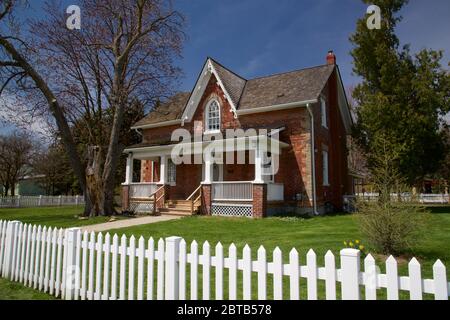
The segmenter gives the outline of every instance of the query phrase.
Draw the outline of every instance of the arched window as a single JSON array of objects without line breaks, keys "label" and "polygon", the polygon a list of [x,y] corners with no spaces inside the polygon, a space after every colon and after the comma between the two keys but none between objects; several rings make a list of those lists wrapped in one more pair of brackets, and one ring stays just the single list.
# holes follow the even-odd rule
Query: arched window
[{"label": "arched window", "polygon": [[220,108],[219,104],[216,100],[212,100],[212,101],[208,103],[205,114],[205,125],[206,131],[216,131],[220,130]]}]

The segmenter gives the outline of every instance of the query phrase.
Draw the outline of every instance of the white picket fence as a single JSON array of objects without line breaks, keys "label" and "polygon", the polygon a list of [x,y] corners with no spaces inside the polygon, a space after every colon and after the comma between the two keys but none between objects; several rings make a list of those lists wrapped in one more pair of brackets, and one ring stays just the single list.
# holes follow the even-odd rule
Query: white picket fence
[{"label": "white picket fence", "polygon": [[30,207],[53,206],[80,205],[84,205],[84,197],[79,195],[73,196],[22,196],[14,196],[0,197],[0,208]]},{"label": "white picket fence", "polygon": [[[130,238],[83,232],[77,228],[63,230],[25,224],[17,221],[0,221],[0,268],[1,276],[67,300],[129,300],[155,299],[162,300],[193,299],[257,299],[264,300],[268,298],[279,299],[288,298],[296,300],[300,298],[300,292],[304,290],[308,300],[314,300],[322,296],[330,300],[341,298],[346,300],[377,299],[377,292],[382,288],[387,288],[387,300],[397,300],[401,291],[409,292],[409,299],[422,299],[424,293],[434,295],[435,299],[448,300],[449,288],[445,267],[439,259],[433,266],[433,279],[421,279],[421,264],[414,258],[409,262],[409,276],[398,276],[396,259],[389,257],[386,262],[386,274],[380,273],[371,254],[364,259],[364,271],[359,270],[361,266],[360,251],[353,249],[343,249],[340,253],[340,269],[337,268],[336,258],[330,250],[326,253],[323,267],[318,266],[316,253],[312,250],[307,253],[304,266],[300,264],[298,252],[294,248],[289,252],[289,261],[283,262],[282,251],[277,247],[269,258],[263,246],[257,250],[257,259],[252,261],[252,249],[247,245],[243,248],[242,257],[238,258],[238,250],[234,244],[229,245],[227,257],[223,246],[218,242],[212,255],[210,243],[204,241],[200,254],[198,242],[194,241],[188,246],[184,239],[177,237],[159,239],[156,243],[152,237],[146,242],[142,236],[136,241],[134,235]],[[324,293],[319,292],[319,283],[322,279],[325,284]],[[300,286],[302,279],[306,279],[305,287]],[[225,289],[229,292],[225,298]]]}]

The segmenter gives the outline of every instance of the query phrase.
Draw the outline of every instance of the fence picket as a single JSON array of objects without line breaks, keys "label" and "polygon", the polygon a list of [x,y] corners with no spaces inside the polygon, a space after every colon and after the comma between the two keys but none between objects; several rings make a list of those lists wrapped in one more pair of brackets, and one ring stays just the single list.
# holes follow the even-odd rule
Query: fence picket
[{"label": "fence picket", "polygon": [[237,253],[237,249],[234,243],[232,243],[229,247],[229,299],[232,300],[236,300],[237,298],[237,272],[238,266]]},{"label": "fence picket", "polygon": [[123,234],[121,238],[120,255],[120,265],[119,286],[119,299],[121,300],[125,300],[126,275],[126,271],[127,249],[127,237]]},{"label": "fence picket", "polygon": [[410,299],[413,300],[422,300],[422,293],[423,287],[422,289],[421,267],[419,262],[418,262],[416,258],[412,258],[408,265],[409,274],[410,292]]},{"label": "fence picket", "polygon": [[203,265],[202,270],[203,272],[202,277],[202,281],[203,285],[202,286],[203,300],[209,300],[210,298],[210,271],[211,261],[210,250],[210,246],[208,241],[205,241],[203,245]]},{"label": "fence picket", "polygon": [[44,292],[48,292],[49,286],[50,266],[51,248],[53,231],[50,227],[47,232],[46,245],[45,267],[44,278],[43,283],[44,281]]},{"label": "fence picket", "polygon": [[325,256],[325,272],[326,280],[325,278],[326,294],[326,299],[329,300],[336,300],[336,272],[335,257],[329,249]]},{"label": "fence picket", "polygon": [[99,300],[101,299],[101,295],[102,273],[102,267],[103,245],[103,236],[101,232],[99,232],[97,236],[97,240],[95,248],[96,248],[96,262],[95,283],[95,287],[94,300]]},{"label": "fence picket", "polygon": [[137,254],[138,258],[138,279],[137,288],[137,300],[143,300],[144,298],[144,266],[145,248],[144,239],[141,235],[140,239],[139,237]]},{"label": "fence picket", "polygon": [[118,258],[119,250],[118,235],[114,233],[111,250],[112,254],[111,263],[112,264],[111,269],[111,288],[110,299],[112,300],[116,300],[117,298],[117,282],[118,274],[117,270],[118,266]]},{"label": "fence picket", "polygon": [[3,275],[4,268],[3,267],[4,258],[6,245],[6,233],[7,221],[2,221],[0,225],[0,274]]},{"label": "fence picket", "polygon": [[278,247],[277,246],[273,252],[273,284],[274,296],[274,300],[282,300],[283,296],[283,265],[282,252],[280,248]]},{"label": "fence picket", "polygon": [[16,251],[16,256],[14,268],[14,281],[18,281],[19,277],[19,273],[20,269],[19,269],[21,261],[21,257],[20,252],[21,254],[23,244],[22,243],[22,231],[23,226],[22,223],[19,223],[16,229],[17,232],[15,241],[17,242]]},{"label": "fence picket", "polygon": [[243,252],[243,299],[246,300],[251,300],[251,279],[252,269],[251,250],[247,243],[244,247]]},{"label": "fence picket", "polygon": [[264,247],[260,246],[257,253],[258,277],[258,299],[261,300],[265,300],[267,297],[267,291],[266,287],[267,283],[267,264],[266,251]]},{"label": "fence picket", "polygon": [[41,226],[38,226],[35,243],[36,241],[36,246],[35,259],[33,263],[34,267],[33,276],[34,274],[33,281],[33,288],[36,289],[38,288],[38,280],[39,272],[40,260],[41,238],[42,230]]},{"label": "fence picket", "polygon": [[223,300],[223,275],[224,261],[223,248],[222,243],[218,242],[215,248],[215,260],[216,264],[215,269],[215,296],[216,300]]},{"label": "fence picket", "polygon": [[154,268],[155,254],[154,243],[154,239],[151,237],[148,241],[147,262],[147,300],[153,300],[154,284]]},{"label": "fence picket", "polygon": [[94,300],[94,275],[95,255],[95,244],[96,246],[95,237],[95,233],[91,231],[90,235],[90,239],[88,248],[89,250],[89,271],[88,288],[88,299],[90,300]]},{"label": "fence picket", "polygon": [[12,251],[11,259],[8,264],[9,278],[12,282],[14,280],[16,268],[17,253],[18,245],[17,237],[19,225],[20,224],[16,222],[12,224],[11,237],[11,241],[12,245],[11,249]]},{"label": "fence picket", "polygon": [[55,295],[57,298],[60,294],[61,290],[61,262],[63,258],[63,230],[61,227],[58,232],[57,247],[57,258],[56,265],[57,269],[56,270],[55,291]]},{"label": "fence picket", "polygon": [[164,262],[165,258],[165,245],[164,241],[161,237],[158,242],[157,266],[157,300],[163,300],[164,298],[165,281],[164,280],[165,276],[164,271],[165,271],[164,266],[165,266]]},{"label": "fence picket", "polygon": [[45,226],[42,231],[42,232],[40,240],[40,245],[41,249],[40,250],[40,260],[39,273],[38,282],[39,290],[43,289],[44,282],[43,284],[44,278],[46,249],[47,228]]},{"label": "fence picket", "polygon": [[136,249],[135,238],[133,234],[130,238],[129,249],[128,247],[129,252],[128,273],[128,300],[134,300],[135,298],[135,294],[134,290],[135,282],[134,280],[135,276],[135,267]]},{"label": "fence picket", "polygon": [[293,300],[299,300],[300,296],[299,295],[299,279],[300,275],[299,264],[299,259],[297,250],[294,247],[290,252],[289,257],[290,265],[289,263],[290,277],[290,299]]},{"label": "fence picket", "polygon": [[196,241],[195,240],[191,243],[190,254],[191,258],[190,287],[190,299],[193,300],[197,300],[198,294],[198,278],[197,274],[198,270],[198,245]]},{"label": "fence picket", "polygon": [[64,230],[62,258],[63,262],[62,263],[62,278],[61,291],[61,295],[62,299],[65,299],[66,289],[66,285],[67,267],[68,247],[68,229]]},{"label": "fence picket", "polygon": [[307,292],[308,300],[317,300],[317,280],[318,276],[317,263],[316,253],[311,249],[310,249],[307,254],[307,268],[308,272],[307,279]]},{"label": "fence picket", "polygon": [[[26,251],[25,262],[23,278],[22,284],[27,285],[29,277],[30,253],[31,255],[31,244],[32,238],[31,240],[32,234],[32,226],[29,224],[27,228],[27,232]],[[0,263],[1,265],[1,261],[0,259]]]},{"label": "fence picket", "polygon": [[[21,282],[23,282],[24,271],[25,261],[26,252],[27,236],[28,225],[26,223],[23,227],[21,237],[21,243],[22,241],[21,250],[21,254],[19,270],[19,276],[16,280],[16,281]],[[0,227],[1,229],[1,224]]]},{"label": "fence picket", "polygon": [[388,300],[398,300],[399,298],[399,280],[398,275],[397,262],[393,256],[391,254],[386,261],[386,273],[387,285],[386,283],[387,291],[387,296]]},{"label": "fence picket", "polygon": [[105,236],[104,250],[104,254],[103,275],[103,285],[102,300],[109,300],[109,296],[110,274],[110,249],[111,251],[110,235],[108,232]]},{"label": "fence picket", "polygon": [[375,260],[372,255],[368,254],[366,258],[364,260],[364,264],[365,286],[365,296],[366,300],[376,300],[377,298],[377,278],[378,278]]},{"label": "fence picket", "polygon": [[441,261],[442,260],[437,260],[433,266],[434,291],[435,299],[438,300],[448,300],[448,289],[447,278],[446,269],[444,265]]},{"label": "fence picket", "polygon": [[81,278],[80,299],[82,300],[86,300],[87,296],[87,276],[88,260],[87,262],[88,256],[89,236],[87,231],[84,231],[83,236],[81,248],[82,253],[81,254]]},{"label": "fence picket", "polygon": [[56,262],[57,241],[58,231],[56,227],[53,230],[52,234],[51,243],[51,257],[50,268],[49,289],[49,294],[52,295],[54,294],[55,282]]},{"label": "fence picket", "polygon": [[179,252],[179,299],[181,300],[185,300],[186,298],[186,274],[187,252],[187,245],[185,240],[181,239],[180,243]]}]

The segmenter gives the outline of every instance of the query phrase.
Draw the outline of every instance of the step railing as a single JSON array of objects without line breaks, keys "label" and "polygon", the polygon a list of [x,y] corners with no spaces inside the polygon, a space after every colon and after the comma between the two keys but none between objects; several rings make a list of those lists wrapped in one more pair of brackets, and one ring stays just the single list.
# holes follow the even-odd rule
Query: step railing
[{"label": "step railing", "polygon": [[197,189],[185,200],[190,201],[191,216],[194,212],[194,208],[195,206],[199,206],[201,205],[202,191],[202,185],[198,185]]}]

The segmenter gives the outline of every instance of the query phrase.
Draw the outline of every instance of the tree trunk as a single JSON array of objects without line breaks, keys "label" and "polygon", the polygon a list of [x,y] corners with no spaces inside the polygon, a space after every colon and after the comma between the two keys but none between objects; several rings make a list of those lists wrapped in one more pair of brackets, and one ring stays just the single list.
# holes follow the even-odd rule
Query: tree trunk
[{"label": "tree trunk", "polygon": [[109,213],[103,209],[104,197],[104,186],[101,175],[100,176],[101,166],[102,154],[100,146],[88,146],[88,163],[86,169],[86,183],[87,189],[85,195],[86,205],[85,210],[85,214],[91,217],[101,215],[105,215]]}]

